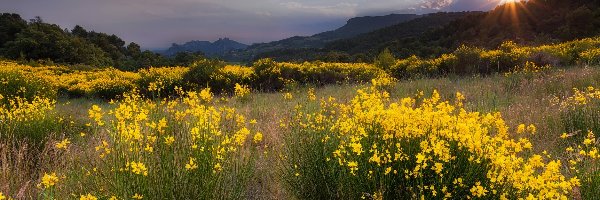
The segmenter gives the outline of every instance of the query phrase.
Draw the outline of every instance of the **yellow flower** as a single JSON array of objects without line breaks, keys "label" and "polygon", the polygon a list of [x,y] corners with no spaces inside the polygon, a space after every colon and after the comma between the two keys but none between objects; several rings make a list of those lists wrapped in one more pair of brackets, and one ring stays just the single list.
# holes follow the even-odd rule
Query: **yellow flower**
[{"label": "yellow flower", "polygon": [[186,164],[185,168],[190,171],[198,168],[197,164],[195,162],[196,159],[195,158],[191,158],[190,156],[189,163]]},{"label": "yellow flower", "polygon": [[216,172],[214,173],[219,172],[222,170],[222,167],[220,163],[216,163],[213,168],[213,172]]},{"label": "yellow flower", "polygon": [[307,96],[309,100],[313,101],[316,100],[315,89],[313,88],[309,88]]},{"label": "yellow flower", "polygon": [[55,144],[55,148],[60,149],[67,149],[68,145],[71,143],[67,137],[66,139],[65,139],[60,142]]},{"label": "yellow flower", "polygon": [[432,168],[437,174],[441,174],[441,173],[443,169],[443,164],[441,163],[435,163],[433,167]]},{"label": "yellow flower", "polygon": [[202,90],[201,90],[200,94],[200,98],[204,101],[206,102],[210,102],[212,100],[213,96],[211,92],[210,93],[210,88],[206,88]]},{"label": "yellow flower", "polygon": [[239,98],[244,98],[248,96],[251,92],[250,93],[250,88],[246,85],[239,85],[241,84],[236,83],[234,89],[235,96]]},{"label": "yellow flower", "polygon": [[262,141],[263,137],[262,133],[258,132],[254,135],[253,139],[254,143],[260,143]]},{"label": "yellow flower", "polygon": [[[1,191],[0,194],[0,200],[5,200],[6,199],[6,195],[5,197]],[[0,96],[1,97],[1,94]],[[0,98],[0,99],[1,99],[2,98]]]},{"label": "yellow flower", "polygon": [[348,162],[347,165],[350,168],[351,172],[352,175],[356,175],[355,173],[358,169],[358,163],[354,161],[350,161],[352,162]]},{"label": "yellow flower", "polygon": [[137,193],[135,193],[133,197],[132,195],[132,199],[136,199],[139,200],[143,199],[143,195],[141,195]]},{"label": "yellow flower", "polygon": [[42,178],[42,182],[41,180],[42,185],[46,188],[52,187],[53,186],[59,182],[59,179],[56,175],[56,173],[52,173],[50,174],[44,173],[44,176]]},{"label": "yellow flower", "polygon": [[527,128],[527,132],[528,130],[531,134],[535,134],[536,132],[536,127],[532,124],[530,124]]},{"label": "yellow flower", "polygon": [[475,186],[473,186],[470,190],[472,195],[478,197],[482,197],[487,195],[485,194],[489,191],[483,187],[482,187],[480,182],[477,182]]},{"label": "yellow flower", "polygon": [[94,196],[90,194],[86,194],[88,195],[81,195],[79,199],[82,200],[96,200],[98,199]]},{"label": "yellow flower", "polygon": [[174,143],[175,139],[173,136],[167,136],[163,139],[165,139],[164,143],[168,145],[170,145]]},{"label": "yellow flower", "polygon": [[133,162],[128,163],[128,167],[130,167],[132,172],[135,174],[147,176],[148,175],[148,171],[146,167],[143,163],[139,162],[135,162],[131,161]]},{"label": "yellow flower", "polygon": [[288,92],[283,94],[283,98],[286,100],[289,100],[293,98],[293,95],[290,93]]},{"label": "yellow flower", "polygon": [[525,124],[521,124],[519,125],[518,125],[517,129],[517,133],[520,134],[524,133],[526,128],[526,125]]},{"label": "yellow flower", "polygon": [[587,146],[588,145],[592,144],[593,140],[588,138],[584,139],[584,140],[583,144]]}]

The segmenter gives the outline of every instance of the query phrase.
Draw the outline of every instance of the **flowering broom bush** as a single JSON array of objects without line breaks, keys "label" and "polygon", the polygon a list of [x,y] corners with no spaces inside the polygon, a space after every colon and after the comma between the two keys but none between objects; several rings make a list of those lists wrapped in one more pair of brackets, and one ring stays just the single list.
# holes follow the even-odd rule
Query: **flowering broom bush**
[{"label": "flowering broom bush", "polygon": [[139,198],[162,199],[189,199],[242,198],[246,184],[252,173],[252,167],[256,141],[252,141],[255,134],[254,128],[248,126],[249,122],[233,108],[212,106],[210,90],[199,92],[183,92],[177,87],[180,98],[170,101],[157,101],[145,100],[136,92],[125,94],[123,100],[114,103],[114,109],[108,111],[98,106],[93,106],[89,111],[89,117],[94,121],[93,126],[95,130],[93,134],[97,137],[93,155],[97,157],[87,161],[73,160],[85,163],[84,167],[77,169],[80,173],[67,172],[72,184],[83,185],[77,188],[81,195],[91,195],[97,197],[114,197],[120,199]]},{"label": "flowering broom bush", "polygon": [[[469,112],[462,108],[462,98],[458,98],[454,104],[442,100],[436,91],[430,98],[420,99],[404,98],[396,102],[390,100],[388,93],[372,88],[358,90],[356,97],[347,103],[339,102],[332,98],[320,100],[320,105],[297,105],[295,115],[286,126],[287,130],[283,168],[284,179],[292,193],[302,199],[355,199],[359,198],[380,199],[513,199],[534,197],[540,199],[567,199],[575,186],[580,185],[577,178],[568,179],[560,173],[561,161],[549,160],[539,155],[532,155],[532,144],[526,138],[512,139],[509,129],[499,113],[484,114],[475,112]],[[535,131],[535,126],[521,126],[516,132],[521,135]]]}]

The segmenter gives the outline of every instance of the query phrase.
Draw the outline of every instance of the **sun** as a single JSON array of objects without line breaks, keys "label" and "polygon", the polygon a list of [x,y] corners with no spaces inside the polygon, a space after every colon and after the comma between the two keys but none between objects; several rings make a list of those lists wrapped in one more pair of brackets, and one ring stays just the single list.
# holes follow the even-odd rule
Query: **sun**
[{"label": "sun", "polygon": [[509,3],[515,3],[518,1],[516,0],[501,0],[498,5],[501,5]]}]

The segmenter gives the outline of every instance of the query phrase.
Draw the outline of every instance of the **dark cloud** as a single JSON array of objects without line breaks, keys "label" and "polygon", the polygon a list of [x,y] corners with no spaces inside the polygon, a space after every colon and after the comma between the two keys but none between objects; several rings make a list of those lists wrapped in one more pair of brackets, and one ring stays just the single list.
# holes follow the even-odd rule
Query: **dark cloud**
[{"label": "dark cloud", "polygon": [[272,41],[296,35],[308,35],[340,27],[348,18],[368,13],[398,11],[405,12],[429,9],[433,11],[442,10],[482,10],[489,9],[489,0],[344,0],[259,0],[252,1],[242,0],[129,0],[0,0],[0,12],[13,12],[21,14],[25,18],[32,18],[39,15],[46,21],[58,24],[65,28],[71,28],[77,24],[91,30],[116,34],[128,41],[134,41],[146,48],[155,48],[166,47],[173,42],[182,42],[190,40],[215,40],[221,37],[227,37],[247,43]]}]

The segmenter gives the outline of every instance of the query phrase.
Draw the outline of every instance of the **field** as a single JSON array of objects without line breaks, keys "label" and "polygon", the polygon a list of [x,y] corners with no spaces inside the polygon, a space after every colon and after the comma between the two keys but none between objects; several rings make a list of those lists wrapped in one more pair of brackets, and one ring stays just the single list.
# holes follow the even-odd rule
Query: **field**
[{"label": "field", "polygon": [[205,59],[187,67],[149,68],[134,72],[126,72],[110,68],[89,70],[62,66],[26,66],[7,60],[0,64],[0,199],[354,199],[595,199],[600,193],[599,144],[593,133],[600,132],[599,108],[600,98],[599,38],[591,38],[564,43],[535,47],[518,46],[508,41],[495,51],[462,46],[453,53],[436,58],[410,58],[398,60],[381,55],[374,63],[280,63],[267,59],[259,60],[251,66],[228,65]]}]

